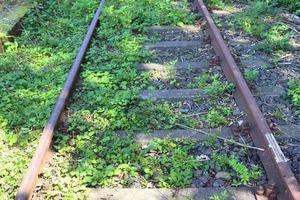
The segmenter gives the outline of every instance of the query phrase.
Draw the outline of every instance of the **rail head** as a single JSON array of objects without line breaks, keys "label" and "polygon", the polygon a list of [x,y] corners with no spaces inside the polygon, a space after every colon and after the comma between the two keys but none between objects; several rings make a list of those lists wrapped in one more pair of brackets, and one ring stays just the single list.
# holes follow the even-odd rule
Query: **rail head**
[{"label": "rail head", "polygon": [[77,54],[73,64],[69,72],[66,80],[62,90],[52,111],[50,118],[47,124],[44,129],[41,137],[36,151],[33,157],[26,173],[23,179],[18,192],[14,200],[26,200],[31,198],[32,194],[37,182],[40,171],[45,161],[51,145],[54,132],[57,125],[60,117],[71,94],[72,89],[76,81],[80,68],[82,62],[86,53],[94,32],[99,22],[99,18],[102,12],[102,10],[105,0],[101,0],[101,1],[89,27],[79,50]]},{"label": "rail head", "polygon": [[207,23],[209,33],[216,53],[219,57],[221,61],[221,67],[227,78],[235,83],[237,89],[234,95],[239,107],[246,111],[252,129],[251,136],[256,146],[266,150],[263,152],[258,152],[268,176],[269,180],[274,183],[278,193],[278,199],[300,200],[300,187],[284,155],[272,134],[270,129],[251,92],[247,84],[240,71],[223,39],[222,35],[216,26],[207,8],[202,0],[194,0],[194,2],[199,11],[201,11]]}]

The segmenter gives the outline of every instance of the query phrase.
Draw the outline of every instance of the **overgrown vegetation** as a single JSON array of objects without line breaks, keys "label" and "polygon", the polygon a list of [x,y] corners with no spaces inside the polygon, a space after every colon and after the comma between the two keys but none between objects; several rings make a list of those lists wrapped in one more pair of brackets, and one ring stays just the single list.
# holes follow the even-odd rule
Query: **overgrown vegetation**
[{"label": "overgrown vegetation", "polygon": [[216,107],[211,108],[207,114],[206,115],[206,119],[210,126],[212,127],[216,127],[228,125],[229,121],[228,119],[232,114],[233,113],[232,108],[225,106],[221,106],[214,108]]},{"label": "overgrown vegetation", "polygon": [[232,0],[204,0],[204,1],[208,6],[209,8],[224,9],[232,9],[230,8],[232,7],[228,6],[228,3],[232,2]]},{"label": "overgrown vegetation", "polygon": [[233,181],[233,185],[237,186],[241,185],[245,185],[249,183],[252,180],[256,180],[262,173],[260,169],[256,166],[254,166],[251,168],[248,167],[243,164],[233,155],[230,157],[229,157],[225,155],[217,155],[215,154],[212,159],[215,164],[217,165],[222,169],[227,169],[228,167],[232,169],[237,175],[237,179],[234,179]]},{"label": "overgrown vegetation", "polygon": [[300,80],[298,79],[293,79],[295,80],[290,80],[288,84],[289,88],[288,89],[288,94],[291,98],[292,103],[293,105],[296,109],[296,113],[299,117],[300,115]]},{"label": "overgrown vegetation", "polygon": [[[91,186],[116,186],[121,185],[129,187],[136,183],[141,184],[141,187],[149,187],[150,181],[160,187],[184,187],[191,184],[191,179],[193,175],[193,170],[199,168],[199,163],[194,157],[189,154],[189,150],[194,145],[182,142],[167,140],[154,140],[147,146],[142,148],[131,138],[120,138],[113,135],[115,134],[105,134],[95,138],[92,144],[88,144],[89,139],[93,139],[95,135],[83,138],[79,136],[73,139],[75,147],[80,154],[81,159],[76,162],[74,166],[70,165],[71,175],[83,180],[86,185]],[[65,144],[65,148],[61,148],[60,151],[67,150],[69,145]]]},{"label": "overgrown vegetation", "polygon": [[244,75],[246,80],[251,83],[255,82],[257,80],[259,73],[260,72],[256,69],[245,69]]},{"label": "overgrown vegetation", "polygon": [[274,51],[283,50],[289,47],[289,42],[291,34],[288,26],[283,24],[277,23],[276,14],[277,9],[274,2],[267,1],[263,1],[257,0],[259,1],[254,1],[250,3],[246,10],[236,16],[234,20],[234,24],[239,26],[246,32],[261,39],[261,44],[257,47],[267,52],[271,53]]},{"label": "overgrown vegetation", "polygon": [[300,16],[300,4],[299,0],[274,0],[275,4],[276,4],[280,6],[286,7],[287,8],[296,15]]},{"label": "overgrown vegetation", "polygon": [[[1,55],[0,62],[1,108],[0,112],[1,150],[7,154],[1,154],[1,198],[6,199],[13,196],[16,188],[31,156],[42,128],[50,114],[53,105],[65,79],[66,75],[92,16],[98,4],[98,1],[52,1],[40,1],[36,7],[32,9],[24,21],[24,31],[21,37],[16,38],[15,42],[6,44],[6,55]],[[131,67],[146,57],[146,52],[141,51],[141,45],[145,39],[142,35],[134,33],[143,30],[144,26],[161,24],[180,25],[190,21],[194,18],[186,10],[179,8],[173,8],[168,0],[158,2],[153,0],[117,2],[112,0],[107,2],[103,12],[101,27],[98,31],[98,35],[89,53],[86,68],[82,75],[83,83],[76,95],[77,103],[72,109],[74,115],[67,121],[71,133],[76,124],[76,131],[82,132],[91,129],[104,131],[105,130],[147,128],[146,123],[140,115],[144,115],[138,108],[130,109],[132,104],[136,99],[136,94],[139,87],[133,86],[138,79],[135,70]],[[157,122],[153,125],[164,124],[160,122],[169,120],[168,108],[163,105],[153,109],[162,115],[157,115]],[[140,108],[145,107],[149,108],[152,104],[148,102],[137,105]],[[68,187],[58,186],[59,191]],[[27,149],[23,154],[22,149]],[[148,9],[150,5],[153,9]],[[147,110],[150,115],[151,110]],[[152,116],[152,125],[154,121]]]},{"label": "overgrown vegetation", "polygon": [[[142,187],[185,187],[190,185],[193,177],[193,170],[204,167],[192,154],[195,144],[187,141],[155,140],[145,147],[136,143],[131,132],[152,129],[165,129],[172,128],[178,119],[169,104],[138,100],[137,95],[146,80],[138,75],[134,67],[139,63],[146,62],[150,55],[141,47],[147,39],[144,35],[145,27],[153,25],[179,25],[192,23],[194,16],[188,12],[185,0],[182,7],[174,6],[170,0],[129,0],[125,1],[107,0],[100,20],[101,22],[86,58],[80,78],[81,79],[68,110],[68,119],[63,123],[64,127],[55,134],[54,145],[55,155],[50,167],[44,169],[42,176],[47,192],[45,199],[85,199],[84,192],[87,186],[114,187],[131,186],[138,183]],[[6,54],[0,56],[0,90],[1,94],[0,125],[0,149],[3,153],[0,158],[0,199],[11,199],[14,195],[17,187],[36,146],[41,130],[49,115],[89,22],[99,2],[86,0],[72,1],[49,0],[40,2],[28,15],[24,21],[25,32],[15,42],[6,44]],[[208,95],[217,96],[232,92],[234,87],[231,83],[223,84],[218,76],[199,80]],[[204,118],[212,126],[226,125],[226,117],[233,113],[229,107],[222,106],[211,109]],[[125,130],[129,135],[125,138],[119,137],[115,130]],[[186,120],[187,125],[196,123],[192,120]],[[231,168],[241,162],[229,164]],[[238,166],[237,170],[244,167]],[[241,183],[247,183],[247,179]]]},{"label": "overgrown vegetation", "polygon": [[227,200],[229,197],[229,192],[226,190],[225,190],[219,194],[212,195],[209,199],[210,200]]},{"label": "overgrown vegetation", "polygon": [[79,0],[75,2],[73,1],[56,1],[52,0],[39,3],[24,19],[24,31],[21,37],[15,38],[14,42],[5,44],[6,49],[6,53],[0,56],[0,148],[1,152],[0,161],[0,199],[12,199],[14,194],[33,152],[42,128],[45,123],[62,85],[73,58],[81,42],[89,22],[98,3],[98,1]]},{"label": "overgrown vegetation", "polygon": [[197,83],[196,86],[202,88],[207,95],[214,96],[221,96],[225,94],[226,93],[231,93],[235,90],[235,86],[233,83],[229,83],[220,80],[220,75],[218,74],[213,74],[205,72],[206,73],[202,73],[197,79]]}]

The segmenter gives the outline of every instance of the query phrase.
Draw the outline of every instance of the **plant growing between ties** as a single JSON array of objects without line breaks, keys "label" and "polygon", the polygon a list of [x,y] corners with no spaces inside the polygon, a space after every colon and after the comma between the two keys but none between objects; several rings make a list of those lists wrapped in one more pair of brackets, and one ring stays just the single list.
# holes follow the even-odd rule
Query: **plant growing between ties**
[{"label": "plant growing between ties", "polygon": [[206,73],[202,73],[197,79],[198,87],[202,87],[204,91],[207,95],[220,97],[226,93],[231,93],[235,90],[235,86],[233,83],[221,82],[220,77],[218,74],[213,75],[209,73],[205,72]]},{"label": "plant growing between ties", "polygon": [[226,190],[225,190],[219,194],[212,195],[209,199],[210,200],[227,200],[229,197],[229,192]]},{"label": "plant growing between ties", "polygon": [[289,89],[288,90],[288,94],[291,98],[291,101],[293,105],[296,109],[296,113],[299,117],[300,115],[300,80],[298,79],[292,79],[294,80],[290,80],[288,84]]},{"label": "plant growing between ties", "polygon": [[95,9],[98,5],[98,1],[91,0],[91,1],[82,0],[74,1],[67,0],[63,1],[50,0],[48,1],[35,1],[34,6],[24,18],[22,24],[24,31],[20,37],[15,37],[13,42],[5,42],[6,53],[0,55],[0,148],[1,152],[6,152],[0,155],[0,199],[12,199],[30,160],[37,144],[41,131],[49,116],[52,108],[59,93],[71,64]]},{"label": "plant growing between ties", "polygon": [[259,72],[257,69],[245,69],[244,75],[246,80],[250,82],[251,83],[255,82],[258,78]]},{"label": "plant growing between ties", "polygon": [[246,185],[252,180],[254,180],[262,174],[261,169],[256,166],[254,166],[251,168],[249,168],[239,161],[238,158],[233,155],[229,157],[226,155],[220,155],[214,154],[212,160],[212,161],[222,169],[226,169],[228,167],[232,168],[235,172],[238,178],[233,180],[233,185],[238,186],[242,185]]},{"label": "plant growing between ties", "polygon": [[227,125],[229,122],[228,118],[233,114],[233,112],[232,108],[225,106],[220,106],[218,107],[214,107],[209,110],[205,117],[206,121],[208,122],[211,127],[217,127]]},{"label": "plant growing between ties", "polygon": [[[242,28],[243,30],[251,35],[259,37],[261,39],[261,43],[257,47],[269,53],[285,50],[290,46],[289,41],[291,37],[290,31],[287,25],[272,23],[268,21],[272,16],[276,16],[276,12],[277,8],[271,2],[267,1],[262,1],[258,0],[260,1],[255,1],[251,2],[244,12],[237,15],[234,19],[234,24]],[[273,20],[276,21],[276,19]]]}]

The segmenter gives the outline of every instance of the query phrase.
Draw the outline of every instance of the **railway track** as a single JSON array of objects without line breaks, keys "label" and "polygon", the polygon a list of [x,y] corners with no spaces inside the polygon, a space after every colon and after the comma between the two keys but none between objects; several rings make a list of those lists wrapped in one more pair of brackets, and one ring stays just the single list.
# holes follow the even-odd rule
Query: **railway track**
[{"label": "railway track", "polygon": [[[212,74],[216,73],[226,86],[225,91],[229,97],[226,101],[237,110],[243,110],[246,114],[246,119],[239,115],[236,120],[242,117],[244,122],[238,121],[235,128],[223,128],[220,132],[219,138],[222,142],[217,144],[222,145],[229,141],[233,149],[244,147],[251,149],[251,155],[257,153],[268,177],[262,186],[258,184],[247,188],[228,188],[229,193],[232,198],[241,199],[300,199],[300,189],[299,184],[291,170],[287,159],[282,152],[267,123],[247,85],[239,69],[229,51],[221,35],[202,0],[194,0],[195,10],[201,12],[206,26],[206,31],[209,35],[209,40],[201,25],[196,26],[192,25],[183,27],[156,26],[147,28],[149,35],[155,35],[158,41],[144,46],[152,53],[152,62],[140,64],[136,67],[139,73],[153,73],[149,88],[141,91],[138,96],[141,101],[171,102],[176,108],[178,104],[181,112],[189,116],[197,116],[206,111],[194,109],[192,107],[199,107],[200,102],[194,100],[200,98],[209,107],[209,100],[204,100],[209,96],[206,91],[189,84],[196,80],[196,76],[203,72],[208,71]],[[42,166],[47,160],[55,129],[59,124],[77,80],[81,65],[98,24],[98,20],[105,2],[101,1],[72,67],[64,86],[50,117],[48,123],[45,127],[36,152],[29,167],[28,171],[23,180],[18,193],[15,199],[30,199],[36,185]],[[206,199],[220,189],[197,187],[197,181],[193,188],[172,190],[164,189],[90,189],[90,199],[112,198],[117,199],[164,199],[175,198],[182,199],[189,197],[200,199]],[[195,129],[180,123],[176,123],[176,129],[164,130],[151,130],[149,134],[141,132],[134,134],[135,140],[145,146],[155,138],[185,139],[201,143],[212,130],[209,128],[205,129]],[[253,142],[237,141],[229,140],[237,129],[251,135]],[[170,74],[170,63],[176,57],[177,61],[173,66],[171,70],[175,71],[175,76],[179,81],[171,83],[159,75],[167,70]],[[121,138],[125,138],[129,135],[122,130],[115,133]],[[202,151],[199,159],[208,159]],[[229,82],[234,85],[234,91]],[[211,40],[212,46],[207,43]]]}]

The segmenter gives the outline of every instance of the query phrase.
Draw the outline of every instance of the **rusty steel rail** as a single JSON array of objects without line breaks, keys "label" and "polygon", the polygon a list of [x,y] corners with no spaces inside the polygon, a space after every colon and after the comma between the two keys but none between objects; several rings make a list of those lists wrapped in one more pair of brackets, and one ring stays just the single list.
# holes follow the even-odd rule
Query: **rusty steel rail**
[{"label": "rusty steel rail", "polygon": [[210,14],[202,0],[193,0],[198,10],[201,11],[207,22],[209,34],[215,51],[221,62],[222,69],[228,79],[236,84],[236,91],[234,95],[239,107],[246,112],[251,128],[251,137],[257,147],[265,149],[265,151],[258,153],[265,169],[270,183],[275,185],[275,189],[277,194],[277,198],[281,200],[300,200],[300,186],[291,170],[287,160],[282,152],[269,127],[252,94],[230,52],[223,39]]},{"label": "rusty steel rail", "polygon": [[52,112],[49,120],[43,131],[39,144],[30,164],[27,173],[24,177],[18,192],[15,198],[17,200],[26,200],[30,198],[38,180],[38,176],[42,167],[44,163],[48,152],[49,152],[54,132],[55,129],[59,121],[61,115],[70,96],[73,87],[77,79],[80,67],[90,43],[91,39],[96,28],[99,22],[99,18],[102,12],[103,5],[106,0],[101,0],[101,1],[97,10],[90,25],[83,41],[68,75],[63,88],[58,98],[55,106]]}]

